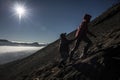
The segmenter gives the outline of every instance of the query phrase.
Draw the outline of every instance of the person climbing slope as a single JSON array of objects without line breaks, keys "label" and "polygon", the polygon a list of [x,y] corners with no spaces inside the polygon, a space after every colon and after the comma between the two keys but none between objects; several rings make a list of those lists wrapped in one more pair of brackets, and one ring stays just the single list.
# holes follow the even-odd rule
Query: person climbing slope
[{"label": "person climbing slope", "polygon": [[92,15],[86,14],[85,15],[81,24],[78,28],[76,32],[77,41],[76,42],[75,46],[71,52],[70,55],[70,61],[75,59],[73,59],[73,56],[75,52],[78,48],[80,44],[80,43],[82,40],[86,42],[87,44],[84,49],[83,55],[86,55],[88,50],[92,43],[92,41],[87,37],[87,33],[96,38],[96,36],[89,31],[88,28],[88,23],[90,22],[91,16]]},{"label": "person climbing slope", "polygon": [[60,39],[59,50],[62,60],[60,62],[59,67],[64,67],[66,64],[66,62],[69,56],[69,52],[70,50],[69,45],[75,40],[76,40],[76,38],[74,39],[68,40],[66,37],[66,33],[61,33],[60,35]]}]

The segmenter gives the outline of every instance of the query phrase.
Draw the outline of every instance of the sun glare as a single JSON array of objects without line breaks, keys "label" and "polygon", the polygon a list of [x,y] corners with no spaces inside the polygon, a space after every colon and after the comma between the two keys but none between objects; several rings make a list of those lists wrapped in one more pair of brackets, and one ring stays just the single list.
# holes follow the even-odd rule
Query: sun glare
[{"label": "sun glare", "polygon": [[16,5],[15,3],[14,9],[15,15],[18,16],[19,20],[20,22],[21,20],[21,19],[25,17],[27,12],[25,5],[18,3]]},{"label": "sun glare", "polygon": [[20,6],[18,6],[17,8],[16,6],[16,11],[18,15],[22,15],[21,16],[25,14],[25,10],[24,7]]},{"label": "sun glare", "polygon": [[16,2],[12,4],[14,5],[12,7],[11,5],[11,10],[13,14],[12,16],[16,17],[18,20],[20,25],[22,22],[31,21],[31,12],[32,12],[31,8],[27,6],[26,2]]},{"label": "sun glare", "polygon": [[21,17],[25,15],[25,8],[22,6],[18,5],[18,7],[17,5],[15,9],[17,14],[18,15],[20,20],[21,20]]}]

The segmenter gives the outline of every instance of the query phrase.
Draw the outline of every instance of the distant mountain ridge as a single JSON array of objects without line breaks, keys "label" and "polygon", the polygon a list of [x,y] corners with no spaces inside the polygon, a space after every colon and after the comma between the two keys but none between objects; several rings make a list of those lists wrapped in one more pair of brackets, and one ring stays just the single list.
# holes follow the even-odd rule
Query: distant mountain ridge
[{"label": "distant mountain ridge", "polygon": [[24,43],[14,42],[4,39],[0,39],[0,46],[35,46],[39,47],[40,46],[46,46],[48,44],[43,44],[45,43],[42,44],[37,43],[39,42],[28,43]]}]

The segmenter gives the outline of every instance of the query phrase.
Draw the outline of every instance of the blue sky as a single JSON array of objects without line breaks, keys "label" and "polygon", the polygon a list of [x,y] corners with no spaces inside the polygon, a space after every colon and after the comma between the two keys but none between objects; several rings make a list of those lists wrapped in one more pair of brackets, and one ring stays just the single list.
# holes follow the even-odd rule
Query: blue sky
[{"label": "blue sky", "polygon": [[[7,39],[12,41],[27,42],[34,42],[45,43],[49,43],[54,41],[59,38],[59,34],[63,32],[67,32],[68,33],[76,29],[79,25],[80,24],[85,13],[88,13],[92,15],[92,19],[93,19],[101,14],[105,11],[110,7],[115,4],[119,2],[119,0],[0,0],[0,39]],[[26,8],[26,16],[21,19],[21,21],[19,21],[18,16],[14,15],[15,14],[15,10],[14,12],[13,8],[16,3],[23,3]]]}]

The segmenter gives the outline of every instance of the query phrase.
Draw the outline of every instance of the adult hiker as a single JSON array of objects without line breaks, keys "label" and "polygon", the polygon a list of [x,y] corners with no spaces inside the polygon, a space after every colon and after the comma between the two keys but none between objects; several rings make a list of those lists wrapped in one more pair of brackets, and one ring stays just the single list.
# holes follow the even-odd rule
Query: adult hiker
[{"label": "adult hiker", "polygon": [[64,67],[66,64],[67,60],[69,56],[69,52],[70,50],[69,45],[75,40],[76,40],[76,38],[74,39],[68,40],[66,37],[66,33],[61,33],[60,36],[60,40],[59,49],[62,60],[60,62],[59,67]]},{"label": "adult hiker", "polygon": [[70,55],[70,61],[75,59],[73,59],[73,56],[75,52],[78,48],[80,44],[80,43],[82,40],[86,42],[87,44],[84,49],[83,55],[86,55],[87,52],[92,43],[92,41],[88,38],[87,33],[94,37],[97,37],[95,35],[91,33],[88,29],[88,23],[90,22],[91,16],[92,15],[86,14],[85,15],[81,24],[78,28],[76,32],[77,41],[76,42],[75,46],[71,52]]}]

